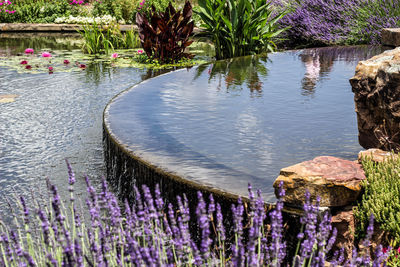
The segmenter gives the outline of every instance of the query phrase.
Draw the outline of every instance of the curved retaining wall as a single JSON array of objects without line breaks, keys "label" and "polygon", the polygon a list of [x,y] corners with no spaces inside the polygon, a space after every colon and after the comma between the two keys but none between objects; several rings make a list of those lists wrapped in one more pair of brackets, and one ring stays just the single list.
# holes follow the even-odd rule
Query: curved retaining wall
[{"label": "curved retaining wall", "polygon": [[[232,204],[237,202],[239,195],[238,195],[200,183],[186,179],[168,171],[147,161],[142,158],[133,150],[128,145],[123,143],[118,136],[114,133],[110,123],[109,111],[111,106],[115,104],[116,100],[127,92],[134,89],[142,84],[138,84],[114,97],[107,105],[104,111],[103,118],[103,139],[104,155],[107,179],[118,195],[120,199],[125,199],[134,200],[134,194],[133,185],[139,187],[144,184],[152,188],[159,184],[163,197],[174,203],[178,195],[185,194],[189,200],[191,211],[195,211],[197,204],[197,192],[201,190],[205,199],[208,199],[208,195],[212,193],[216,202],[220,203],[221,207],[225,214],[230,214]],[[268,211],[274,205],[266,204]],[[240,197],[245,198],[245,196]]]}]

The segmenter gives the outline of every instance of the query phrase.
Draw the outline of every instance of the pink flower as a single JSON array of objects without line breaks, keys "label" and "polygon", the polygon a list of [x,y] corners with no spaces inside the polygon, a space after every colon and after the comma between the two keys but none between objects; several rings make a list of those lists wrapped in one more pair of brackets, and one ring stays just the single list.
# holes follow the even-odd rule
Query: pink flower
[{"label": "pink flower", "polygon": [[83,1],[82,0],[77,3],[79,4],[83,4]]},{"label": "pink flower", "polygon": [[25,60],[24,60],[19,63],[23,65],[25,65],[29,63]]},{"label": "pink flower", "polygon": [[81,69],[85,69],[86,67],[86,65],[84,64],[79,64],[79,66]]},{"label": "pink flower", "polygon": [[25,54],[33,54],[34,53],[34,49],[30,48],[26,48],[28,49],[25,49]]},{"label": "pink flower", "polygon": [[114,53],[110,56],[114,59],[118,58],[119,54],[118,56],[118,53]]},{"label": "pink flower", "polygon": [[67,65],[71,62],[69,60],[65,59],[63,63],[66,65]]},{"label": "pink flower", "polygon": [[44,57],[49,58],[47,57],[52,57],[52,55],[48,52],[43,52],[41,56]]},{"label": "pink flower", "polygon": [[10,10],[10,14],[16,13],[15,12],[15,10],[11,11]]},{"label": "pink flower", "polygon": [[54,68],[51,66],[48,67],[49,72],[52,72]]},{"label": "pink flower", "polygon": [[136,52],[139,54],[143,54],[145,52],[141,49],[140,49]]},{"label": "pink flower", "polygon": [[3,5],[3,2],[0,2],[0,6]]},{"label": "pink flower", "polygon": [[25,69],[31,69],[32,68],[31,65],[27,65],[26,64]]}]

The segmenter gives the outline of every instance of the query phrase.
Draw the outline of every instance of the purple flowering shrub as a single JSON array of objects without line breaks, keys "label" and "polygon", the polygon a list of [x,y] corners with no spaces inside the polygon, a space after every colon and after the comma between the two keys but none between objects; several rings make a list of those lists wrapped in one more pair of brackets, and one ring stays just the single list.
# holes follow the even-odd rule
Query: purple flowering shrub
[{"label": "purple flowering shrub", "polygon": [[[293,10],[279,21],[281,27],[290,27],[290,29],[284,32],[286,41],[289,46],[308,46],[367,43],[368,44],[377,44],[380,42],[381,28],[400,27],[400,1],[398,0],[326,0],[305,0],[303,1],[295,1],[286,7]],[[275,0],[275,4],[281,6],[287,6],[278,0]]]},{"label": "purple flowering shrub", "polygon": [[[299,242],[294,260],[287,259],[282,214],[283,202],[278,200],[275,210],[270,213],[270,224],[268,232],[265,223],[266,215],[264,202],[259,191],[255,195],[249,185],[249,200],[245,203],[239,199],[238,204],[232,206],[234,237],[232,241],[227,238],[220,205],[210,195],[206,203],[202,193],[198,192],[198,203],[196,211],[197,238],[189,228],[190,220],[189,204],[186,197],[177,197],[177,208],[163,201],[160,190],[156,186],[153,197],[148,187],[143,186],[141,191],[135,188],[135,201],[131,206],[126,200],[123,211],[116,198],[108,189],[106,182],[102,182],[101,192],[97,193],[86,177],[88,196],[85,212],[77,208],[73,187],[75,176],[68,162],[70,199],[66,202],[61,200],[55,186],[49,184],[49,191],[51,198],[47,206],[38,204],[34,207],[29,207],[23,196],[19,200],[21,207],[21,216],[15,215],[16,229],[0,223],[0,266],[162,266],[226,266],[280,266],[289,261],[295,266],[323,266],[335,239],[335,234],[330,223],[330,217],[326,212],[320,220],[318,206],[311,205],[309,196],[304,208],[304,215],[301,221],[303,231],[298,236]],[[387,255],[382,253],[382,248],[378,248],[374,260],[369,259],[369,253],[359,253],[345,263],[341,252],[336,252],[332,260],[333,265],[342,264],[349,266],[380,266]],[[281,189],[281,196],[285,193]]]},{"label": "purple flowering shrub", "polygon": [[400,10],[399,8],[400,4],[400,0],[364,0],[359,2],[359,5],[354,22],[354,26],[351,33],[351,38],[357,43],[380,44],[381,38],[381,32],[383,28],[393,28],[400,27]]},{"label": "purple flowering shrub", "polygon": [[306,45],[310,46],[335,44],[347,42],[346,41],[351,30],[351,26],[353,22],[354,15],[357,9],[357,0],[306,0],[302,1],[295,1],[287,7],[293,11],[288,14],[279,21],[282,27],[290,27],[285,33],[286,40],[291,46]]}]

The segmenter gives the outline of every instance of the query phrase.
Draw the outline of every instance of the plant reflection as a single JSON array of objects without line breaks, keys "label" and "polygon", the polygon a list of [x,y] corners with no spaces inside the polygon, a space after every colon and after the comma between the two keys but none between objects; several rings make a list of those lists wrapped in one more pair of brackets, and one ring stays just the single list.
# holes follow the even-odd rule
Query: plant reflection
[{"label": "plant reflection", "polygon": [[209,80],[218,80],[218,85],[217,90],[221,90],[223,82],[227,92],[241,91],[244,83],[249,88],[251,97],[258,97],[262,96],[262,80],[266,80],[268,74],[268,70],[266,66],[268,59],[266,56],[247,56],[227,60],[214,62],[213,64],[207,65],[202,65],[198,67],[195,79],[197,79],[204,71],[208,70]]}]

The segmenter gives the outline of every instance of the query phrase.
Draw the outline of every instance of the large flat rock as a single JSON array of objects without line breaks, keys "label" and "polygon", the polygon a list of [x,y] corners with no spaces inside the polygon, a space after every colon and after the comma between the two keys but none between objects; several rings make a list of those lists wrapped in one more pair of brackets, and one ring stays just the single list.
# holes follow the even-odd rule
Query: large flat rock
[{"label": "large flat rock", "polygon": [[332,207],[349,205],[356,200],[361,192],[361,181],[365,179],[365,175],[359,163],[329,156],[322,156],[312,159],[314,160],[307,161],[281,169],[280,174],[274,184],[276,190],[282,180],[286,194],[284,198],[284,202],[292,205],[301,206],[305,201],[305,193],[308,190],[314,203],[318,195],[321,199],[320,206]]}]

